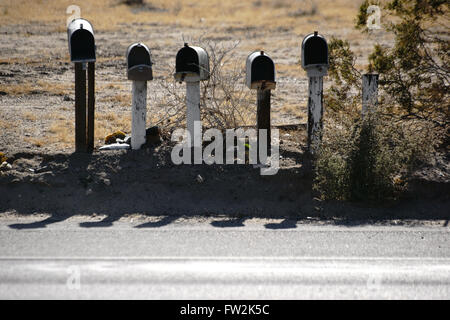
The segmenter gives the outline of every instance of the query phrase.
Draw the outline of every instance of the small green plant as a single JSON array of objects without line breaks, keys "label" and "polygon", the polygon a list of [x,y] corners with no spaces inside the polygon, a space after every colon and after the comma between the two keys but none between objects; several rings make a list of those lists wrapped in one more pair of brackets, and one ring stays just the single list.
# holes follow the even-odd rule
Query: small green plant
[{"label": "small green plant", "polygon": [[386,199],[395,199],[405,190],[409,173],[420,165],[427,162],[433,153],[436,145],[433,141],[439,142],[433,129],[427,130],[423,121],[405,122],[396,122],[374,110],[363,119],[353,120],[340,113],[332,115],[327,124],[321,150],[318,155],[315,164],[315,174],[314,189],[320,192],[323,199],[332,199],[371,202]]}]

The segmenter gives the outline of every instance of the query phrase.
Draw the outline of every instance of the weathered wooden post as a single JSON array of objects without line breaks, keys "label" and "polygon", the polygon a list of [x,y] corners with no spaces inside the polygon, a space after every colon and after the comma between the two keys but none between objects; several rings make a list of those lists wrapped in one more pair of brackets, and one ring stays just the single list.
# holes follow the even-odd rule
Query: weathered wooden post
[{"label": "weathered wooden post", "polygon": [[87,152],[86,117],[86,73],[85,64],[76,61],[75,66],[75,152]]},{"label": "weathered wooden post", "polygon": [[134,43],[128,47],[126,56],[127,58],[127,76],[128,80],[132,80],[132,119],[131,148],[134,150],[138,150],[146,141],[146,133],[147,91],[147,81],[153,80],[151,55],[150,51],[146,45],[142,43]]},{"label": "weathered wooden post", "polygon": [[88,62],[88,100],[87,123],[87,152],[93,152],[94,148],[94,139],[95,117],[95,62]]},{"label": "weathered wooden post", "polygon": [[[95,65],[96,57],[95,53],[96,49],[92,25],[86,19],[74,19],[68,26],[67,30],[68,34],[69,51],[71,60],[75,65],[75,152],[92,152],[94,145],[94,129],[95,107]],[[86,69],[88,69],[88,108],[86,111]]]},{"label": "weathered wooden post", "polygon": [[320,35],[316,31],[312,34],[310,34],[305,37],[302,43],[302,66],[307,72],[309,80],[308,118],[308,136],[307,141],[308,149],[311,154],[315,154],[320,147],[322,137],[323,123],[323,76],[327,75],[329,63],[328,62],[328,46],[324,37]]},{"label": "weathered wooden post", "polygon": [[202,47],[189,46],[186,42],[183,47],[179,50],[176,56],[176,71],[174,75],[175,79],[180,82],[186,82],[186,123],[187,129],[190,135],[191,142],[191,146],[194,146],[194,142],[201,140],[201,137],[196,137],[195,134],[200,134],[200,132],[195,133],[194,126],[195,122],[200,122],[200,81],[208,80],[210,76],[209,61],[209,57],[206,51]]},{"label": "weathered wooden post", "polygon": [[364,74],[362,77],[362,117],[364,118],[368,111],[375,109],[378,103],[378,84],[379,74]]},{"label": "weathered wooden post", "polygon": [[275,74],[275,67],[274,63],[270,57],[262,51],[255,51],[248,56],[246,62],[246,83],[249,88],[257,90],[257,111],[258,147],[258,158],[261,164],[266,159],[262,159],[259,150],[260,145],[259,136],[260,129],[266,130],[266,156],[270,156],[271,138],[271,122],[270,118],[271,100],[271,90],[276,89]]}]

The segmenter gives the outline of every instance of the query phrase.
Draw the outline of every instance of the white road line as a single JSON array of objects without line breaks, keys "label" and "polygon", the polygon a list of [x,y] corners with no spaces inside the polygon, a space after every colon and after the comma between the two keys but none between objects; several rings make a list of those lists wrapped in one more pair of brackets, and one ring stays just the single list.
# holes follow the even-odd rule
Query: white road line
[{"label": "white road line", "polygon": [[0,261],[14,261],[31,260],[54,261],[138,261],[238,261],[254,261],[258,260],[263,261],[378,261],[382,262],[385,261],[389,262],[406,261],[418,262],[427,261],[441,262],[450,263],[450,257],[367,257],[316,257],[312,256],[298,257],[289,257],[285,256],[277,257],[257,256],[253,257],[247,256],[243,257],[233,256],[220,256],[214,257],[204,256],[206,257],[199,256],[195,257],[185,256],[141,256],[119,257],[81,257],[59,257],[37,256],[25,256],[21,257],[17,256],[5,256],[0,257]]}]

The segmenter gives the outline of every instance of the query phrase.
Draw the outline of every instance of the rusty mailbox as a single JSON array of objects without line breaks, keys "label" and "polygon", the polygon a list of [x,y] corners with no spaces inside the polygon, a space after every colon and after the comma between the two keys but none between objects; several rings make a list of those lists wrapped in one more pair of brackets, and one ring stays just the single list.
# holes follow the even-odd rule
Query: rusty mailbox
[{"label": "rusty mailbox", "polygon": [[96,51],[93,28],[90,22],[84,19],[78,18],[80,19],[74,19],[69,25],[67,30],[68,36],[69,50],[71,62],[82,62],[80,63],[95,62],[96,60]]},{"label": "rusty mailbox", "polygon": [[128,80],[139,81],[144,81],[153,80],[152,65],[150,50],[145,44],[141,43],[134,43],[128,47],[126,55],[127,57],[127,76]]},{"label": "rusty mailbox", "polygon": [[183,47],[179,50],[176,56],[176,71],[174,76],[177,81],[196,82],[206,80],[208,80],[210,76],[209,61],[209,57],[207,52],[203,48],[194,46],[189,46],[186,42]]},{"label": "rusty mailbox", "polygon": [[275,67],[274,63],[270,57],[262,51],[257,51],[252,53],[247,57],[246,64],[246,82],[247,86],[251,89],[275,89],[276,85],[275,78]]},{"label": "rusty mailbox", "polygon": [[319,77],[326,76],[328,72],[329,65],[328,50],[328,46],[325,38],[316,31],[314,33],[307,35],[304,39],[302,43],[302,68],[307,71],[308,77]]}]

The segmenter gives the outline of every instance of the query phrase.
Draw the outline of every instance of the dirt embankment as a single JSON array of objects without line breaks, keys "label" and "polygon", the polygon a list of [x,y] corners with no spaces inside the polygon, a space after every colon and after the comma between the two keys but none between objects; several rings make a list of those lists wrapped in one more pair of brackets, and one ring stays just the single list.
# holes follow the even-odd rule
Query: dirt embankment
[{"label": "dirt embankment", "polygon": [[283,136],[280,151],[280,170],[275,176],[260,176],[260,170],[250,165],[173,165],[170,156],[172,147],[167,141],[158,147],[135,151],[119,151],[95,152],[91,154],[60,154],[16,153],[10,158],[13,168],[2,173],[0,177],[0,214],[28,215],[44,212],[56,218],[77,215],[104,215],[117,218],[133,214],[142,214],[148,216],[208,216],[253,217],[327,220],[336,223],[344,221],[374,221],[398,219],[428,220],[448,220],[450,216],[449,185],[448,180],[436,178],[431,179],[429,175],[418,175],[410,181],[411,191],[402,199],[375,206],[364,204],[321,201],[315,198],[311,185],[311,172],[305,167],[301,145]]}]

